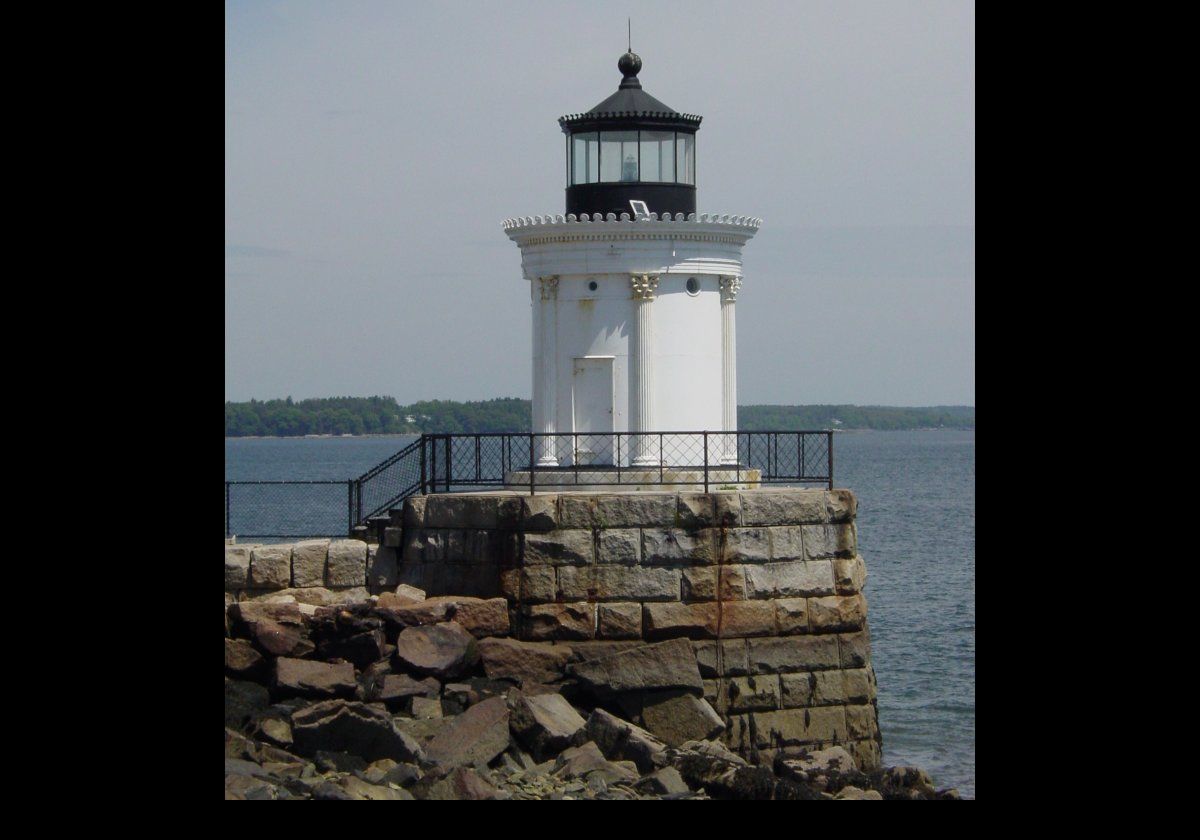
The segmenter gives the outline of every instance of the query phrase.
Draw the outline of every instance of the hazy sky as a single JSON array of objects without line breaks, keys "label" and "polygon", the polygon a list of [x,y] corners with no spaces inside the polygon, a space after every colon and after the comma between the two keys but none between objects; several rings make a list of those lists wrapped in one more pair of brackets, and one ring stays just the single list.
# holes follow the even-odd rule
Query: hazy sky
[{"label": "hazy sky", "polygon": [[651,2],[482,2],[232,2],[226,4],[225,219],[225,399],[389,394],[401,401],[530,396],[531,309],[518,249],[501,231],[506,217],[564,212],[564,141],[556,118],[589,109],[617,89],[629,15],[644,89],[674,109],[704,116],[697,140],[698,210],[762,217],[764,225],[744,249],[745,282],[737,302],[739,403],[974,404],[974,178],[974,9],[970,2]]}]

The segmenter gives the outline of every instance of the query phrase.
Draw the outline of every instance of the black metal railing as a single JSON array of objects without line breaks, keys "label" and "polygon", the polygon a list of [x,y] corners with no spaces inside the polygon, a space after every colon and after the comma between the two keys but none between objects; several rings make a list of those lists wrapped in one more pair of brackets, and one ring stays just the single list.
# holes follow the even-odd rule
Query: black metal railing
[{"label": "black metal railing", "polygon": [[368,518],[382,514],[408,496],[421,491],[426,484],[426,436],[423,436],[354,480],[354,508],[351,514],[351,527],[365,522]]},{"label": "black metal railing", "polygon": [[508,486],[550,490],[575,486],[695,486],[706,491],[725,485],[820,483],[832,487],[832,432],[827,431],[749,432],[558,433],[549,435],[529,433],[427,434],[418,443],[423,449],[421,492],[442,492],[480,487]]},{"label": "black metal railing", "polygon": [[357,526],[394,508],[410,495],[503,487],[548,491],[585,487],[637,488],[650,486],[689,487],[705,491],[758,485],[819,484],[833,487],[833,432],[813,431],[594,433],[518,433],[426,434],[360,476],[346,481],[226,481],[226,534],[255,538],[296,538],[350,533]]}]

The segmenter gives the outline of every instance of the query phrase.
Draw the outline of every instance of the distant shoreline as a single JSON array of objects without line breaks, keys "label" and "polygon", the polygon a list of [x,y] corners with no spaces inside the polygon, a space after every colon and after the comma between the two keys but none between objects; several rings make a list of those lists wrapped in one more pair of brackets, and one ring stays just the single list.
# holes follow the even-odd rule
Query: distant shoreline
[{"label": "distant shoreline", "polygon": [[[480,401],[431,400],[402,405],[390,396],[294,399],[225,403],[225,434],[226,438],[257,437],[362,437],[421,434],[423,430],[435,430],[440,433],[530,433],[531,401],[519,398],[502,398]],[[742,431],[803,430],[867,430],[972,429],[976,423],[974,406],[935,406],[917,407],[837,405],[738,405],[737,423]]]}]

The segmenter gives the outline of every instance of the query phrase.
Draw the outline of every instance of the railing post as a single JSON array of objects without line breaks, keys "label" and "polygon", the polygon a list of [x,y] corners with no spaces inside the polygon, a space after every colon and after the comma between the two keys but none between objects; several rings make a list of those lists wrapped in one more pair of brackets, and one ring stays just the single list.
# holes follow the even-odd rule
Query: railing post
[{"label": "railing post", "polygon": [[827,459],[828,481],[828,489],[833,490],[833,470],[834,464],[832,431],[827,431]]},{"label": "railing post", "polygon": [[529,470],[530,492],[531,496],[534,495],[534,483],[535,479],[534,474],[535,455],[534,446],[534,433],[529,433]]},{"label": "railing post", "polygon": [[617,431],[614,435],[615,452],[614,459],[614,466],[617,478],[617,485],[621,484],[621,469],[622,465],[621,450],[621,433]]},{"label": "railing post", "polygon": [[[735,451],[737,455],[735,464],[736,468],[736,485],[740,485],[741,481],[740,468],[741,468],[740,445],[741,432],[736,432],[734,437],[735,441]],[[749,444],[747,450],[747,460],[749,463]]]},{"label": "railing post", "polygon": [[353,529],[356,523],[354,513],[354,484],[353,479],[347,480],[348,502],[348,515],[349,525],[347,531],[347,536],[353,535]]},{"label": "railing post", "polygon": [[226,480],[225,485],[225,538],[231,537],[230,528],[230,482]]},{"label": "railing post", "polygon": [[426,437],[423,433],[419,440],[420,452],[421,494],[426,496],[427,492],[427,474],[426,451]]},{"label": "railing post", "polygon": [[706,495],[709,491],[709,479],[708,475],[709,453],[708,432],[704,430],[703,435],[704,457],[703,462],[704,484],[704,492]]},{"label": "railing post", "polygon": [[445,442],[445,459],[446,481],[445,486],[446,492],[450,492],[451,488],[452,472],[452,443],[450,434],[446,434],[444,438]]}]

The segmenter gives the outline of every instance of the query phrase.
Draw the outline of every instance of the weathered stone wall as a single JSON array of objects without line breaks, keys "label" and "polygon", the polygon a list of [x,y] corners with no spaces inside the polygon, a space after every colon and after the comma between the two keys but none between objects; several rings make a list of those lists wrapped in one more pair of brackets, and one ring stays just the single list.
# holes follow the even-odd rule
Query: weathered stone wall
[{"label": "weathered stone wall", "polygon": [[[784,747],[843,745],[865,770],[878,767],[881,759],[874,675],[870,661],[864,562],[856,551],[856,498],[847,490],[763,489],[743,492],[519,495],[506,493],[437,495],[409,498],[384,533],[384,545],[368,560],[364,545],[360,571],[373,587],[407,583],[436,595],[504,596],[510,608],[510,634],[519,640],[580,648],[582,644],[655,642],[680,637],[691,640],[704,682],[704,695],[726,722],[725,742],[743,753],[767,756]],[[327,582],[334,567],[332,545],[326,567]],[[292,582],[296,584],[297,546],[292,555]]]},{"label": "weathered stone wall", "polygon": [[319,539],[287,544],[269,545],[253,544],[225,546],[225,590],[227,603],[274,595],[284,590],[322,588],[338,593],[365,596],[396,588],[398,555],[394,550],[370,546],[359,540],[339,540]]}]

